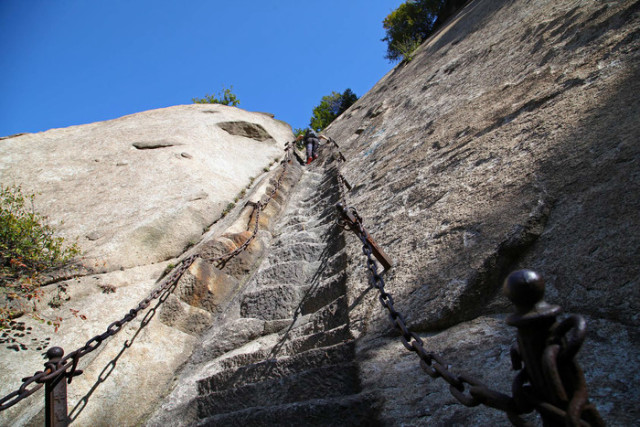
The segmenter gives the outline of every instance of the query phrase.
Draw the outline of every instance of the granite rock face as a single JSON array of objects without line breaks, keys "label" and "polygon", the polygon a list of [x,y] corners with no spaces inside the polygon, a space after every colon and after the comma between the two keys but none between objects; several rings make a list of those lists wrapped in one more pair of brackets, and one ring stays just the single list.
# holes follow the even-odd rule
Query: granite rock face
[{"label": "granite rock face", "polygon": [[[508,351],[514,333],[500,320],[513,309],[500,291],[502,280],[512,270],[527,267],[546,277],[546,301],[590,318],[590,334],[581,353],[591,397],[611,425],[637,424],[640,415],[634,403],[640,378],[632,367],[640,358],[638,343],[640,296],[640,214],[640,153],[639,52],[640,4],[636,1],[604,2],[549,1],[472,1],[421,47],[412,62],[397,66],[326,130],[340,145],[347,162],[340,169],[354,189],[346,197],[356,207],[380,245],[396,260],[396,266],[385,275],[387,287],[410,327],[451,364],[453,372],[468,372],[508,393],[510,386]],[[385,398],[381,421],[391,425],[483,425],[506,422],[504,415],[492,410],[455,405],[443,380],[423,379],[414,354],[406,355],[397,338],[388,338],[391,328],[376,298],[366,297],[351,313],[353,325],[358,325],[364,389],[377,389]],[[347,282],[351,301],[357,301],[366,288],[365,276],[356,273]],[[609,360],[626,359],[612,370]],[[362,259],[357,246],[348,255]],[[413,378],[407,391],[405,377]]]},{"label": "granite rock face", "polygon": [[[211,327],[215,315],[233,298],[243,280],[242,274],[226,274],[251,270],[264,249],[257,240],[223,272],[205,260],[233,250],[246,241],[250,212],[240,205],[226,216],[221,214],[237,196],[238,204],[263,197],[279,167],[273,160],[282,158],[284,143],[293,139],[290,127],[262,113],[251,113],[228,106],[197,104],[144,112],[110,121],[7,138],[0,141],[0,177],[4,185],[20,184],[25,192],[36,193],[36,207],[71,242],[76,238],[85,256],[77,268],[54,274],[43,290],[36,317],[26,314],[14,320],[9,330],[3,330],[0,342],[0,396],[19,388],[21,379],[43,369],[43,354],[53,346],[62,347],[68,353],[79,348],[96,336],[115,329],[121,330],[79,361],[84,374],[75,379],[69,389],[69,415],[79,425],[134,425],[146,418],[172,381],[175,372],[187,360],[202,333]],[[155,299],[120,329],[111,323],[122,320],[159,286],[158,280],[193,253],[197,256],[163,304]],[[0,414],[0,425],[43,424],[43,395],[41,391]],[[229,133],[217,124],[240,123],[240,128],[258,131]],[[262,217],[265,225],[277,210],[272,203]]]},{"label": "granite rock face", "polygon": [[261,174],[263,168],[282,156],[282,146],[290,137],[290,127],[261,113],[254,113],[218,104],[194,104],[148,111],[108,121],[24,135],[3,140],[0,144],[0,178],[5,185],[20,184],[25,191],[38,194],[36,208],[49,217],[52,223],[68,241],[77,239],[87,259],[86,264],[103,271],[109,271],[168,260],[181,254],[188,245],[198,241],[204,230],[217,220],[224,209],[247,184],[250,178]]},{"label": "granite rock face", "polygon": [[[506,414],[484,406],[466,407],[458,403],[443,379],[433,379],[420,369],[418,356],[406,350],[369,282],[360,240],[337,225],[335,204],[340,201],[356,208],[373,238],[395,262],[382,276],[396,308],[428,351],[439,355],[452,373],[470,375],[493,389],[510,395],[512,379],[510,348],[515,341],[515,329],[505,323],[514,308],[501,292],[503,280],[513,269],[532,268],[546,278],[545,301],[586,317],[589,333],[578,358],[585,371],[590,398],[609,425],[638,425],[639,341],[640,153],[639,139],[640,1],[579,1],[473,0],[420,47],[412,62],[398,65],[325,131],[340,147],[321,146],[320,157],[308,167],[291,161],[279,191],[258,219],[251,207],[277,186],[277,171],[255,184],[247,197],[184,255],[199,255],[158,312],[166,349],[172,351],[174,363],[150,374],[134,363],[116,377],[85,410],[85,420],[100,424],[119,398],[131,403],[131,415],[116,411],[119,423],[155,425],[437,425],[508,425]],[[128,372],[140,381],[161,376],[164,400],[150,402],[135,393],[127,379]],[[261,226],[255,242],[229,264],[217,265],[215,258],[240,246],[255,221]],[[175,149],[184,160],[198,153],[164,136],[136,151]],[[241,118],[225,118],[222,132],[261,139],[258,126],[245,126]],[[338,173],[342,174],[353,189],[340,197]],[[534,414],[524,417],[540,425]],[[126,394],[117,388],[128,383]]]}]

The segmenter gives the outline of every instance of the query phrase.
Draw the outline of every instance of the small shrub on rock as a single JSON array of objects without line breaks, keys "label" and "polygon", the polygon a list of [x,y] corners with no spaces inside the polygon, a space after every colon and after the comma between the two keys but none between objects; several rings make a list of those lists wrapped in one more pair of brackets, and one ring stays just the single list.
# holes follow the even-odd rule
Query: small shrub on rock
[{"label": "small shrub on rock", "polygon": [[77,243],[67,247],[62,237],[56,237],[54,229],[46,223],[46,218],[34,210],[34,195],[24,195],[19,187],[10,187],[0,186],[0,327],[8,320],[20,314],[20,300],[30,301],[38,298],[39,283],[38,278],[41,273],[65,266],[80,253]]},{"label": "small shrub on rock", "polygon": [[203,98],[192,98],[192,103],[209,104],[218,104],[236,106],[240,104],[240,102],[235,94],[232,92],[233,86],[230,86],[230,88],[223,87],[222,91],[218,94],[218,98],[214,95],[207,95]]}]

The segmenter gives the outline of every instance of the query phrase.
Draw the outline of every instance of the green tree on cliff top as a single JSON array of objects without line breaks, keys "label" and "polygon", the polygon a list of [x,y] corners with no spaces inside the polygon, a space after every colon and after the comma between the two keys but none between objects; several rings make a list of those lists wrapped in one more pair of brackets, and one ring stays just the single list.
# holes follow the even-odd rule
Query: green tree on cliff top
[{"label": "green tree on cliff top", "polygon": [[334,91],[329,95],[322,97],[320,104],[313,109],[313,114],[310,120],[310,127],[317,131],[320,131],[327,127],[332,121],[345,111],[358,100],[357,96],[351,89],[347,88],[342,94]]},{"label": "green tree on cliff top", "polygon": [[240,104],[240,102],[235,94],[232,92],[233,86],[231,86],[228,88],[223,87],[223,90],[218,94],[218,98],[214,95],[207,95],[203,98],[192,98],[192,102],[195,103],[206,104],[204,103],[214,104],[218,104],[236,106]]},{"label": "green tree on cliff top", "polygon": [[386,32],[386,36],[382,40],[388,42],[386,58],[393,62],[402,60],[405,61],[410,61],[415,50],[425,39],[431,35],[434,30],[434,25],[445,0],[409,0],[402,4],[395,10],[388,15],[383,21],[383,26]]}]

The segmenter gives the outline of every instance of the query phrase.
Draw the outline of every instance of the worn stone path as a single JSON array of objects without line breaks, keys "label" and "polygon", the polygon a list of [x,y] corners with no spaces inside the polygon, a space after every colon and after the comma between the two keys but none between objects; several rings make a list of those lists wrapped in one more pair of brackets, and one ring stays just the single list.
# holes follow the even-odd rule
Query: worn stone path
[{"label": "worn stone path", "polygon": [[[306,425],[376,425],[376,403],[371,395],[361,393],[358,367],[355,358],[355,344],[350,331],[344,268],[346,264],[345,243],[335,219],[335,203],[339,202],[333,159],[327,159],[329,149],[323,153],[324,163],[318,161],[305,168],[282,215],[273,229],[271,242],[262,263],[245,287],[225,311],[220,320],[228,324],[204,339],[202,347],[194,353],[193,362],[200,365],[186,382],[195,387],[197,396],[182,404],[180,417],[185,424],[214,425],[294,425],[303,420]],[[176,422],[175,408],[172,413],[155,414],[150,425],[170,419]],[[182,393],[179,386],[173,395]]]}]

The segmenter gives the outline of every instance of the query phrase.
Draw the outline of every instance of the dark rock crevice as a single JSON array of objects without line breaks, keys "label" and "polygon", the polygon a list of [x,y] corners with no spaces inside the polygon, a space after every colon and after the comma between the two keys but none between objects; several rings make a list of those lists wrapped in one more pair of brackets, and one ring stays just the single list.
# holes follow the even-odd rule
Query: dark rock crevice
[{"label": "dark rock crevice", "polygon": [[143,141],[135,142],[131,145],[135,148],[139,150],[150,150],[163,148],[167,148],[175,146],[184,145],[181,143],[168,140],[159,140],[157,141]]},{"label": "dark rock crevice", "polygon": [[221,122],[216,125],[229,134],[253,139],[259,141],[265,141],[273,138],[262,125],[256,123],[252,123],[244,121],[230,121],[226,122]]}]

